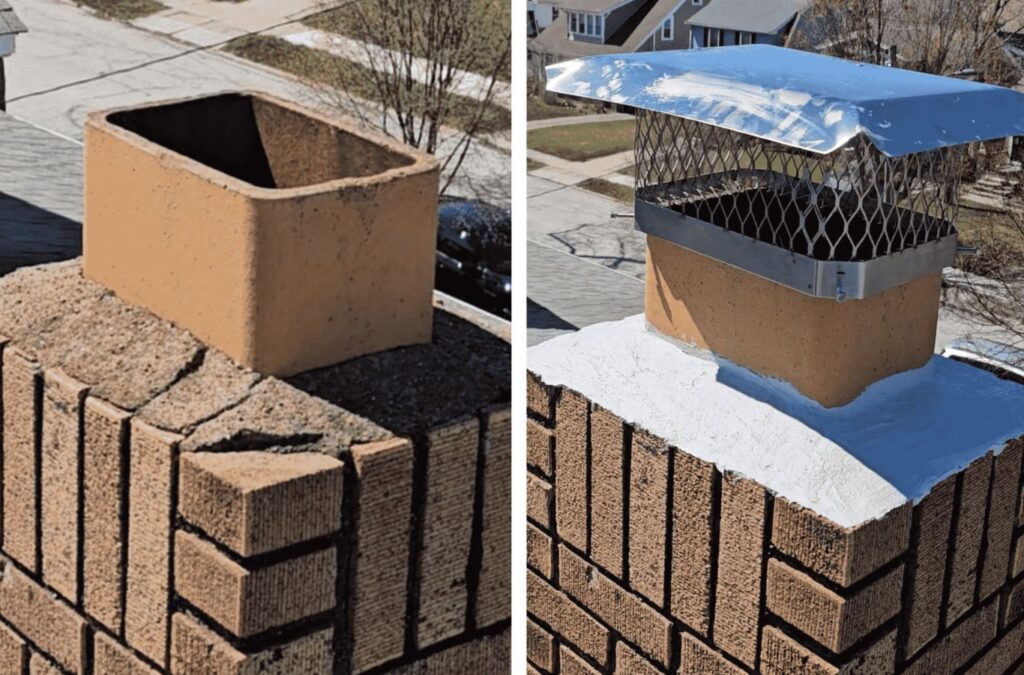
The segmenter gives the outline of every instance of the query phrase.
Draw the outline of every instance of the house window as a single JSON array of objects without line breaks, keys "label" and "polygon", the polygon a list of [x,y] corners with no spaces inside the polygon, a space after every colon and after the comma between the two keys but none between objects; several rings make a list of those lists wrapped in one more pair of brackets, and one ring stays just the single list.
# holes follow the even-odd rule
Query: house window
[{"label": "house window", "polygon": [[662,25],[661,35],[662,41],[672,41],[674,38],[674,16],[669,16]]},{"label": "house window", "polygon": [[569,28],[571,33],[591,37],[603,37],[603,15],[597,15],[573,12],[569,12]]}]

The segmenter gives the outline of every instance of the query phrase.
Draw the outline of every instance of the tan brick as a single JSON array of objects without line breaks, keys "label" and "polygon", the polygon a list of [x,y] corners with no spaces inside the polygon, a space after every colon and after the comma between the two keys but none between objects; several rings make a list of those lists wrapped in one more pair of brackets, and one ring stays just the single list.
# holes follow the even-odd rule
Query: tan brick
[{"label": "tan brick", "polygon": [[542,531],[531,524],[527,522],[527,564],[547,579],[551,579],[553,571],[553,557],[554,553],[552,539]]},{"label": "tan brick", "polygon": [[94,672],[103,675],[158,675],[158,671],[152,668],[129,650],[104,633],[96,633],[94,640]]},{"label": "tan brick", "polygon": [[834,653],[842,653],[899,612],[903,573],[903,567],[899,566],[846,599],[804,574],[777,560],[772,558],[768,563],[766,601],[768,610]]},{"label": "tan brick", "polygon": [[545,529],[550,531],[550,515],[554,497],[553,486],[545,480],[531,473],[527,473],[527,513],[528,517]]},{"label": "tan brick", "polygon": [[954,672],[987,645],[996,635],[998,619],[998,601],[992,600],[987,604],[976,610],[919,655],[903,672],[909,675],[931,675],[935,673]]},{"label": "tan brick", "polygon": [[1020,622],[1000,637],[996,643],[986,650],[984,656],[967,671],[967,675],[987,675],[1008,672],[1013,664],[1024,655],[1024,622]]},{"label": "tan brick", "polygon": [[950,574],[946,621],[950,625],[969,611],[974,603],[978,569],[978,556],[984,532],[986,507],[988,500],[990,477],[994,456],[990,453],[969,466],[963,473],[961,492]]},{"label": "tan brick", "polygon": [[3,369],[2,407],[3,411],[3,550],[30,571],[37,572],[37,521],[39,514],[36,467],[37,450],[36,443],[36,426],[41,416],[39,395],[43,386],[38,365],[13,348],[8,347],[2,353]]},{"label": "tan brick", "polygon": [[745,671],[733,664],[720,654],[704,644],[696,637],[688,633],[683,633],[680,642],[680,667],[679,672],[697,675],[743,675]]},{"label": "tan brick", "polygon": [[763,488],[752,481],[727,474],[721,480],[720,529],[714,631],[715,644],[748,666],[753,668],[756,662],[761,602],[762,563],[766,544],[764,535],[768,496]]},{"label": "tan brick", "polygon": [[589,425],[588,401],[577,393],[565,389],[557,400],[556,415],[558,422],[555,433],[555,480],[556,528],[559,536],[581,551],[586,550],[588,537],[587,464],[587,444]]},{"label": "tan brick", "polygon": [[175,675],[321,675],[332,672],[332,633],[330,629],[322,630],[281,646],[269,647],[264,651],[248,655],[237,650],[193,617],[179,612],[173,615],[170,658],[170,672]]},{"label": "tan brick", "polygon": [[589,664],[581,657],[565,646],[563,645],[560,650],[560,673],[563,675],[600,675],[600,671]]},{"label": "tan brick", "polygon": [[664,671],[657,667],[625,643],[621,641],[617,641],[615,649],[615,671],[616,675],[658,675]]},{"label": "tan brick", "polygon": [[457,673],[510,673],[509,638],[509,630],[500,633],[462,642],[408,664],[389,671],[392,675],[449,675]]},{"label": "tan brick", "polygon": [[527,608],[529,612],[548,625],[562,640],[567,641],[602,665],[606,665],[609,643],[609,632],[604,626],[581,609],[563,593],[553,588],[532,571],[527,571]]},{"label": "tan brick", "polygon": [[851,528],[844,528],[809,509],[803,508],[779,496],[773,510],[772,544],[782,552],[796,559],[813,571],[844,587],[851,586],[908,549],[912,517],[912,506],[908,503],[891,511],[882,518]]},{"label": "tan brick", "polygon": [[1005,625],[1010,623],[1024,616],[1024,579],[1020,579],[1008,588],[1005,604],[1003,623]]},{"label": "tan brick", "polygon": [[775,626],[765,626],[762,636],[761,671],[765,675],[872,675],[895,672],[896,630],[891,631],[876,642],[860,650],[856,653],[846,655],[835,663],[830,663],[792,639]]},{"label": "tan brick", "polygon": [[1006,584],[1008,578],[1010,549],[1013,542],[1013,535],[1015,528],[1015,513],[1021,477],[1021,469],[1024,444],[1019,439],[1010,442],[995,459],[986,533],[987,543],[979,587],[981,600],[985,600]]},{"label": "tan brick", "polygon": [[554,672],[554,659],[555,643],[554,636],[531,620],[527,618],[527,658],[538,668],[549,673]]},{"label": "tan brick", "polygon": [[343,463],[331,457],[316,453],[231,452],[227,453],[184,453],[181,458],[178,511],[184,518],[215,540],[244,557],[257,555],[333,533],[340,529],[343,479]]},{"label": "tan brick", "polygon": [[83,403],[89,387],[60,372],[47,370],[44,374],[42,409],[41,479],[41,519],[42,576],[45,583],[73,603],[77,603],[79,596],[78,579],[79,433],[81,425]]},{"label": "tan brick", "polygon": [[914,516],[917,526],[910,548],[911,553],[908,562],[910,569],[909,582],[910,587],[904,612],[907,619],[907,631],[905,639],[905,656],[912,656],[938,634],[940,627],[942,598],[947,562],[950,526],[955,504],[955,475],[939,484],[914,507]]},{"label": "tan brick", "polygon": [[126,478],[122,461],[127,459],[127,448],[129,436],[129,414],[93,397],[88,397],[84,406],[83,475],[83,577],[82,600],[86,612],[115,633],[121,633],[123,615],[122,592],[125,576],[123,560],[124,543],[123,491]]},{"label": "tan brick", "polygon": [[623,484],[624,470],[624,429],[622,420],[612,413],[595,405],[592,409],[590,418],[591,452],[591,558],[599,565],[620,579],[623,574],[623,540],[624,506]]},{"label": "tan brick", "polygon": [[174,461],[180,437],[160,430],[133,419],[131,429],[127,585],[125,609],[125,637],[128,644],[157,663],[164,664],[169,632],[169,618],[171,549],[174,517],[172,503]]},{"label": "tan brick", "polygon": [[630,492],[628,509],[629,527],[629,585],[659,607],[665,605],[665,574],[667,535],[669,465],[670,451],[664,441],[638,428],[634,433],[631,451]]},{"label": "tan brick", "polygon": [[475,418],[433,430],[429,434],[425,505],[423,513],[423,535],[419,569],[420,600],[416,631],[416,644],[422,648],[458,634],[465,628],[467,595],[466,571],[471,541],[477,455],[479,443],[479,423]]},{"label": "tan brick", "polygon": [[414,453],[412,444],[403,438],[374,443],[357,445],[352,448],[353,463],[357,474],[355,540],[356,555],[352,595],[354,599],[352,661],[354,671],[359,672],[400,656],[404,646],[404,621],[394,619],[405,616],[406,608]]},{"label": "tan brick", "polygon": [[28,664],[29,653],[27,644],[24,639],[20,636],[5,623],[0,620],[0,675],[22,675]]},{"label": "tan brick", "polygon": [[29,675],[62,675],[61,670],[49,660],[38,652],[32,652],[29,664]]},{"label": "tan brick", "polygon": [[483,501],[481,519],[481,538],[482,552],[476,602],[476,623],[478,627],[488,626],[511,616],[511,487],[512,483],[511,444],[511,411],[506,409],[489,415],[487,427],[487,443],[485,447],[483,479]]},{"label": "tan brick", "polygon": [[1013,578],[1015,578],[1023,573],[1024,573],[1024,533],[1017,537],[1015,546],[1011,573]]},{"label": "tan brick", "polygon": [[552,420],[555,414],[555,403],[558,397],[559,389],[544,384],[536,374],[527,371],[527,407],[528,411],[546,420]]},{"label": "tan brick", "polygon": [[84,673],[87,658],[87,639],[88,627],[85,620],[76,613],[73,608],[21,572],[10,563],[4,559],[0,587],[0,615],[32,643],[48,654],[64,668],[75,673]]},{"label": "tan brick", "polygon": [[175,541],[175,591],[184,599],[236,636],[246,637],[330,610],[335,604],[335,588],[337,573],[336,551],[333,547],[252,570],[244,568],[221,552],[212,544],[192,534],[178,530]]},{"label": "tan brick", "polygon": [[712,522],[715,477],[716,471],[713,465],[697,459],[678,450],[674,450],[672,524],[672,569],[670,610],[673,615],[706,638],[710,627],[710,605],[712,569],[712,542],[713,530],[717,524]]},{"label": "tan brick", "polygon": [[550,477],[552,473],[551,465],[554,442],[554,436],[551,430],[532,419],[527,419],[527,463],[546,476]]},{"label": "tan brick", "polygon": [[662,665],[667,665],[670,659],[672,626],[670,622],[635,594],[624,589],[563,545],[559,550],[559,578],[562,589],[596,615],[605,623],[643,651],[647,657]]}]

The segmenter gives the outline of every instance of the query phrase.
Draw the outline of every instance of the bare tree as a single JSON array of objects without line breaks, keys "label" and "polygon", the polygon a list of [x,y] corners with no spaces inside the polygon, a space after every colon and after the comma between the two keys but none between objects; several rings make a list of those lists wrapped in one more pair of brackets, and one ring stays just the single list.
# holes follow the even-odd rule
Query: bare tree
[{"label": "bare tree", "polygon": [[[408,144],[432,154],[442,154],[443,193],[458,173],[475,138],[494,127],[495,97],[509,66],[511,15],[508,0],[357,0],[341,8],[337,19],[345,24],[343,32],[352,40],[353,58],[362,68],[346,67],[344,60],[321,62],[322,67],[333,67],[331,95],[335,102],[367,123],[374,124]],[[368,110],[364,100],[367,86],[380,107]]]},{"label": "bare tree", "polygon": [[944,279],[946,306],[969,322],[980,327],[994,328],[999,332],[998,340],[1017,348],[1024,347],[1024,221],[1019,211],[1012,210],[998,218],[990,219],[989,224],[973,233],[971,243],[979,248],[976,255],[960,256],[957,265],[961,272]]},{"label": "bare tree", "polygon": [[803,49],[811,49],[839,57],[879,64],[888,62],[890,47],[895,48],[900,67],[934,74],[955,75],[972,69],[980,80],[1003,84],[1014,84],[1018,74],[1004,56],[1002,31],[1009,21],[1016,19],[1013,0],[814,0],[801,18],[799,30],[792,37],[791,46]]}]

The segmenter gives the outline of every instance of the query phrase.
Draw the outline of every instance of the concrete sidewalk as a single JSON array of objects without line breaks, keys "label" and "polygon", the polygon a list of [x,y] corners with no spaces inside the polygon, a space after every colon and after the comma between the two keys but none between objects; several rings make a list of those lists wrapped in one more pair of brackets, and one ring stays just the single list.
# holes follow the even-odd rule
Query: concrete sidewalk
[{"label": "concrete sidewalk", "polygon": [[323,4],[317,0],[247,0],[243,2],[231,2],[211,0],[160,0],[168,9],[131,21],[133,25],[155,33],[173,37],[185,43],[202,46],[213,44],[251,32],[264,30],[269,27],[305,16],[320,10]]},{"label": "concrete sidewalk", "polygon": [[566,126],[601,122],[622,121],[630,119],[635,119],[633,115],[625,113],[599,113],[584,115],[568,116],[537,120],[531,120],[527,122],[527,129],[530,130],[561,126]]},{"label": "concrete sidewalk", "polygon": [[[270,32],[293,44],[321,50],[369,68],[375,63],[385,63],[397,53],[372,45],[367,46],[358,41],[344,36],[313,29],[306,29],[301,26],[290,26],[285,29]],[[455,71],[451,91],[469,99],[484,100],[490,83],[490,78],[467,71]],[[507,82],[495,81],[491,102],[507,109],[511,109],[511,87]],[[413,57],[411,69],[414,79],[425,85],[430,79],[429,62],[425,59]]]}]

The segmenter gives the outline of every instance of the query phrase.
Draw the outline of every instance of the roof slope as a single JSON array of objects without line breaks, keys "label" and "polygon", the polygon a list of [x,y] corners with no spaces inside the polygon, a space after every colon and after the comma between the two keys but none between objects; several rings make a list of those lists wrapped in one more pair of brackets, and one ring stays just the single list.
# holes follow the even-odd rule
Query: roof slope
[{"label": "roof slope", "polygon": [[533,40],[533,44],[541,51],[562,56],[575,57],[631,52],[637,51],[650,36],[679,6],[681,0],[655,0],[653,4],[649,2],[637,10],[637,14],[645,12],[642,18],[629,28],[633,17],[624,24],[629,33],[623,37],[617,34],[604,44],[568,39],[567,13],[563,12],[538,36]]},{"label": "roof slope", "polygon": [[0,0],[0,36],[5,35],[17,34],[27,32],[28,29],[16,14],[10,4],[5,0]]},{"label": "roof slope", "polygon": [[796,14],[804,9],[810,4],[810,0],[772,0],[768,3],[764,0],[715,0],[692,16],[687,24],[766,34],[775,33],[785,26]]},{"label": "roof slope", "polygon": [[837,150],[859,134],[867,136],[879,150],[890,156],[900,156],[963,143],[1024,134],[1024,94],[1006,88],[903,70],[852,62],[801,51],[765,45],[743,46],[596,56],[557,64],[547,68],[547,90],[557,93],[606,101],[681,117],[822,154]]}]

